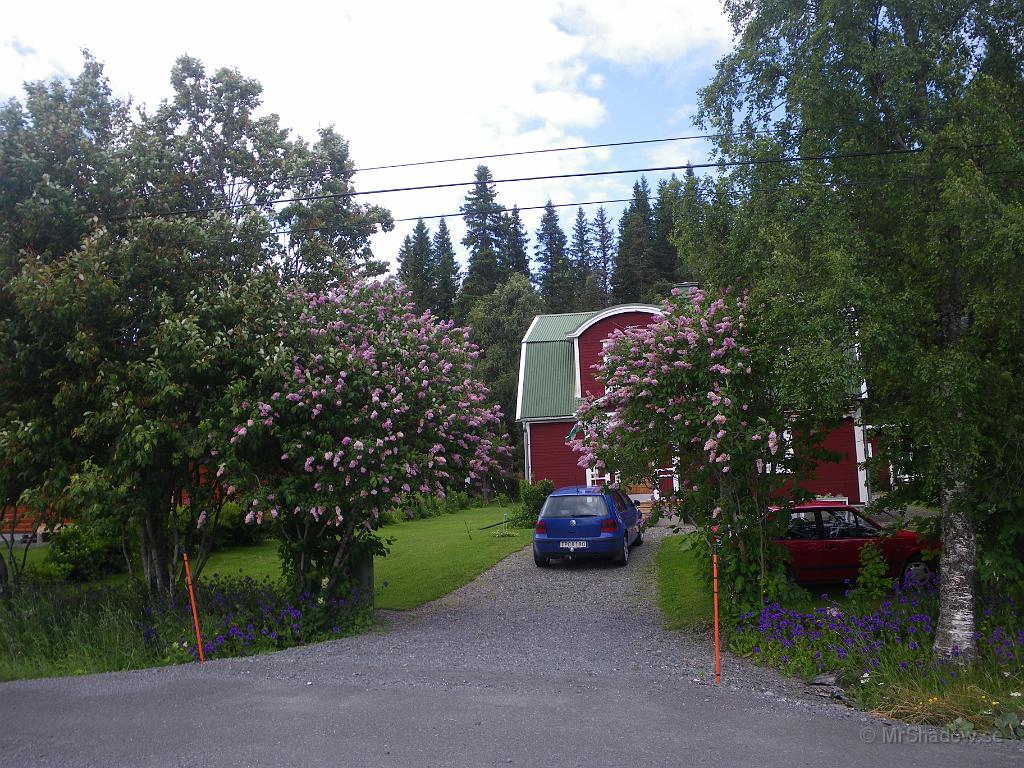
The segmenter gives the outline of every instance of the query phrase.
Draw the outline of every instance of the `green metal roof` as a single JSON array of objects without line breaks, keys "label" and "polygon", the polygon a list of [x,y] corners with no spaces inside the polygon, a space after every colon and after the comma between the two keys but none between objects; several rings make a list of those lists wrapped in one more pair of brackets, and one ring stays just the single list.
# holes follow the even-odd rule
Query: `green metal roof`
[{"label": "green metal roof", "polygon": [[533,327],[525,341],[527,344],[539,342],[566,342],[566,336],[576,330],[586,321],[598,314],[598,312],[579,312],[538,316]]},{"label": "green metal roof", "polygon": [[572,345],[564,339],[559,341],[526,343],[524,348],[525,361],[523,367],[522,402],[519,418],[524,419],[562,417],[571,417],[575,413],[577,402],[575,395],[575,376]]}]

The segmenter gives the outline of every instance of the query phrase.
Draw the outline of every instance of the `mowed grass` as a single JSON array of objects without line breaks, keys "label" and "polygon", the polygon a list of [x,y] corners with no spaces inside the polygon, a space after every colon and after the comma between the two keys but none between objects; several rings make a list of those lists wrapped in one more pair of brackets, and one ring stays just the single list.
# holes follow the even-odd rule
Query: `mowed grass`
[{"label": "mowed grass", "polygon": [[[512,536],[494,536],[501,527],[480,531],[481,527],[501,521],[508,508],[492,506],[385,526],[378,532],[383,538],[391,540],[388,556],[376,558],[374,563],[375,603],[378,608],[407,610],[442,596],[467,583],[511,553],[520,550],[532,540],[532,530],[508,529]],[[277,542],[269,541],[257,546],[231,549],[213,554],[203,570],[204,575],[242,576],[279,578],[281,573]]]},{"label": "mowed grass", "polygon": [[[509,507],[490,506],[384,526],[378,534],[391,541],[388,556],[375,558],[374,569],[376,606],[380,608],[406,610],[442,596],[467,583],[511,553],[520,550],[532,540],[532,530],[508,529],[509,536],[495,536],[502,526],[481,531],[482,527],[502,520]],[[213,553],[202,571],[201,580],[213,575],[278,580],[282,576],[277,541],[269,540],[259,545],[233,548]],[[36,547],[29,550],[28,568],[42,563],[48,548]],[[120,582],[128,577],[119,574],[107,581]]]},{"label": "mowed grass", "polygon": [[701,629],[711,624],[713,607],[711,591],[707,585],[704,569],[710,569],[710,563],[704,564],[699,562],[693,550],[688,547],[688,535],[675,535],[664,538],[656,558],[658,603],[667,629],[674,630]]},{"label": "mowed grass", "polygon": [[387,557],[375,559],[374,567],[376,607],[402,610],[412,608],[442,596],[464,585],[508,555],[521,549],[532,540],[533,530],[507,529],[511,536],[494,536],[503,526],[482,531],[477,529],[501,520],[508,508],[486,507],[388,526],[381,530],[383,536],[394,539]]}]

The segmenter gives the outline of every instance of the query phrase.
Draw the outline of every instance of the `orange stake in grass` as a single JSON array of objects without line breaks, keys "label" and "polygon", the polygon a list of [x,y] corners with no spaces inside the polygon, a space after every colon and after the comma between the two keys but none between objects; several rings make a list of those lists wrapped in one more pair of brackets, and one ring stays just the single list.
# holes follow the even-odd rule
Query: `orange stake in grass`
[{"label": "orange stake in grass", "polygon": [[197,642],[198,652],[200,665],[204,664],[204,655],[197,610],[187,553],[183,553],[184,563],[187,583],[191,605]]},{"label": "orange stake in grass", "polygon": [[716,534],[713,543],[713,608],[714,616],[713,620],[714,626],[715,680],[716,684],[720,684],[721,680],[720,657],[719,624],[718,595],[717,541],[717,536]]}]

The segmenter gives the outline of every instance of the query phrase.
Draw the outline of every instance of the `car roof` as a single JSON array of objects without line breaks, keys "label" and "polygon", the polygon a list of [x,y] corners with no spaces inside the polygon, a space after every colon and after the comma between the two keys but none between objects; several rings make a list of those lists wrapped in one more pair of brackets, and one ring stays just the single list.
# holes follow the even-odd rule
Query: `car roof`
[{"label": "car roof", "polygon": [[604,486],[595,486],[578,485],[574,486],[568,486],[559,488],[553,491],[551,495],[556,496],[585,495],[600,495],[606,491],[615,490]]},{"label": "car roof", "polygon": [[[800,510],[805,511],[809,511],[840,508],[854,508],[850,503],[835,501],[818,501],[814,502],[807,502],[795,505],[788,508],[794,511]],[[777,505],[773,505],[768,508],[772,511],[779,511],[783,508]]]}]

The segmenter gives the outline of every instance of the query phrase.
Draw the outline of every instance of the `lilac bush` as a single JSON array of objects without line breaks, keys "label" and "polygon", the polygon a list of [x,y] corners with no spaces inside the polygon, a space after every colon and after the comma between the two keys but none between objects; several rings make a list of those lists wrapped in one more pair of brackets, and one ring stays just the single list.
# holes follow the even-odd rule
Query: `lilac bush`
[{"label": "lilac bush", "polygon": [[786,584],[775,576],[783,571],[782,554],[771,542],[786,523],[768,512],[769,502],[794,476],[777,470],[799,468],[783,435],[814,436],[814,423],[796,398],[786,398],[778,383],[779,357],[758,344],[756,317],[752,318],[747,296],[726,292],[713,297],[697,290],[684,295],[677,290],[662,305],[662,313],[647,326],[614,331],[597,372],[607,391],[602,398],[587,398],[576,413],[583,426],[572,446],[580,453],[579,466],[616,471],[622,480],[653,482],[655,468],[670,467],[678,480],[678,490],[663,496],[660,506],[697,525],[707,548],[716,532],[720,536],[725,590],[734,598],[724,602],[728,611],[759,606],[764,594],[779,594]]},{"label": "lilac bush", "polygon": [[467,483],[487,483],[498,468],[498,455],[508,450],[498,432],[501,415],[499,407],[488,403],[488,390],[473,375],[478,349],[468,341],[468,331],[424,314],[415,314],[406,294],[392,282],[355,282],[321,293],[294,296],[291,315],[280,320],[280,341],[259,381],[250,384],[240,404],[228,454],[219,470],[247,509],[247,521],[274,525],[282,540],[282,551],[299,590],[332,596],[350,577],[350,562],[361,553],[379,551],[379,542],[373,535],[382,512],[399,505],[407,494],[430,494],[443,498],[449,489],[463,490]]}]

